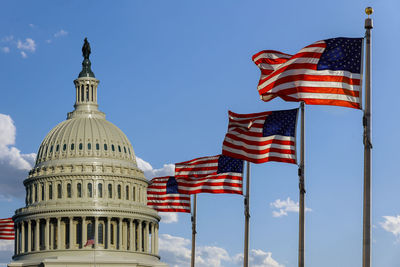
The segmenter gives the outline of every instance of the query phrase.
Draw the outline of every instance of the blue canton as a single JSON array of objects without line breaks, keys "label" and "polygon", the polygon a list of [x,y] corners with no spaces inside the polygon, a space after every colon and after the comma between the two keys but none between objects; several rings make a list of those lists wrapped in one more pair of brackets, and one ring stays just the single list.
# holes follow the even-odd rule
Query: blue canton
[{"label": "blue canton", "polygon": [[268,115],[265,121],[263,129],[263,136],[265,137],[273,135],[291,136],[295,138],[296,123],[297,119],[297,115],[298,109],[293,109],[291,110],[273,111],[272,114]]},{"label": "blue canton", "polygon": [[178,184],[175,178],[176,177],[170,176],[168,180],[166,186],[166,194],[176,194],[180,193],[178,191]]},{"label": "blue canton", "polygon": [[324,40],[326,43],[326,47],[317,65],[317,70],[341,70],[348,71],[354,73],[361,73],[361,54],[363,38],[335,38],[331,39]]},{"label": "blue canton", "polygon": [[243,171],[243,160],[239,159],[237,159],[224,155],[220,155],[219,159],[218,160],[218,165],[217,174],[222,173],[233,172],[238,173],[242,173]]}]

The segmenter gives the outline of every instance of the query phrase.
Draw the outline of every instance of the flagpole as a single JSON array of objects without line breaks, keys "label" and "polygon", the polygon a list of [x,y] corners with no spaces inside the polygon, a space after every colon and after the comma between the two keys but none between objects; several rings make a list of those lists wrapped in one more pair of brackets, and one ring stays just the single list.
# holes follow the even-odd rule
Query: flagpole
[{"label": "flagpole", "polygon": [[304,248],[305,240],[304,236],[305,228],[305,192],[306,194],[305,187],[305,161],[304,157],[305,143],[305,123],[304,104],[303,100],[300,105],[301,111],[301,130],[300,153],[300,164],[298,172],[299,178],[299,230],[298,265],[300,267],[304,267]]},{"label": "flagpole", "polygon": [[196,220],[197,198],[197,194],[194,194],[193,197],[193,211],[191,219],[192,223],[192,241],[191,260],[191,267],[195,267],[195,246],[196,230]]},{"label": "flagpole", "polygon": [[364,148],[364,185],[363,208],[363,253],[362,267],[371,267],[371,150],[372,146],[371,141],[371,73],[371,30],[373,27],[372,20],[369,16],[373,13],[373,9],[371,7],[367,7],[365,11],[368,16],[365,20],[366,38],[366,48],[365,89],[365,103],[363,122],[364,134],[363,138]]},{"label": "flagpole", "polygon": [[250,180],[250,163],[251,162],[247,161],[247,169],[246,188],[246,193],[244,201],[245,211],[244,210],[245,216],[245,228],[244,247],[244,260],[243,265],[244,267],[248,267],[249,244],[249,225],[250,215],[249,208]]}]

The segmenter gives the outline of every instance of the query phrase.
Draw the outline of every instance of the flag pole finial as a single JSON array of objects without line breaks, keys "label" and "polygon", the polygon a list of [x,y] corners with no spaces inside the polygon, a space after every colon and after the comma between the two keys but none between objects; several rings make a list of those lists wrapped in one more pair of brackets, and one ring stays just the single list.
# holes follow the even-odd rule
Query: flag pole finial
[{"label": "flag pole finial", "polygon": [[369,16],[368,17],[372,14],[373,14],[373,10],[374,11],[372,7],[366,7],[365,9],[365,13]]}]

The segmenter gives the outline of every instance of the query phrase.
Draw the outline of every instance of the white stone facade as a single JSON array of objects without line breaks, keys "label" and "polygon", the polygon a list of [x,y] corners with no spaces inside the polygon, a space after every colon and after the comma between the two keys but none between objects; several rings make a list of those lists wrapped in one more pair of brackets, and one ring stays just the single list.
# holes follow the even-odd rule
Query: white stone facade
[{"label": "white stone facade", "polygon": [[67,120],[62,122],[52,129],[44,139],[39,149],[35,165],[24,182],[26,190],[26,206],[17,210],[13,218],[15,223],[15,253],[9,267],[24,266],[36,267],[69,266],[126,266],[133,267],[168,266],[158,260],[158,230],[160,218],[154,210],[147,207],[147,198],[146,194],[148,183],[142,172],[137,166],[133,148],[123,132],[105,119],[105,114],[97,110],[97,88],[99,81],[91,77],[81,77],[74,81],[76,89],[75,111],[68,113]]}]

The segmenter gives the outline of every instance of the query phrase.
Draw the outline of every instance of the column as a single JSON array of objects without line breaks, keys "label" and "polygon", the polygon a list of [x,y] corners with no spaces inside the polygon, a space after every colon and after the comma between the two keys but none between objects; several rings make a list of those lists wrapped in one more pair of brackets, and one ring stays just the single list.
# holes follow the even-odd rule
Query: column
[{"label": "column", "polygon": [[39,243],[40,239],[40,219],[36,219],[36,223],[35,238],[35,251],[39,251],[40,249],[40,241]]},{"label": "column", "polygon": [[118,249],[121,250],[122,250],[122,223],[123,219],[121,218],[119,218],[119,222],[118,227],[119,231],[118,236]]},{"label": "column", "polygon": [[28,231],[27,236],[28,234],[27,242],[28,242],[27,246],[28,244],[27,248],[27,252],[31,252],[32,246],[32,242],[31,235],[32,237],[31,226],[31,220],[28,220]]},{"label": "column", "polygon": [[132,248],[130,248],[134,251],[136,251],[136,221],[135,223],[133,219],[132,222],[132,226],[133,224],[132,233]]},{"label": "column", "polygon": [[98,244],[98,217],[93,218],[95,219],[94,222],[94,247],[97,248]]},{"label": "column", "polygon": [[111,218],[109,217],[107,217],[107,249],[110,249],[111,241],[110,243],[111,239],[110,241],[111,237]]},{"label": "column", "polygon": [[156,224],[155,229],[155,253],[153,253],[158,255],[158,224]]},{"label": "column", "polygon": [[23,220],[21,223],[21,252],[24,253],[25,251],[25,224]]},{"label": "column", "polygon": [[144,236],[145,234],[144,243],[145,249],[144,247],[144,252],[149,252],[149,222],[146,221],[145,224],[145,231]]},{"label": "column", "polygon": [[69,249],[72,249],[74,244],[73,239],[73,227],[74,229],[73,224],[73,218],[71,215],[69,218]]},{"label": "column", "polygon": [[133,244],[134,243],[133,236],[133,224],[132,219],[129,219],[129,250],[133,251],[132,250]]},{"label": "column", "polygon": [[45,232],[45,250],[49,250],[49,220],[51,219],[47,218],[46,217]]},{"label": "column", "polygon": [[138,251],[140,252],[144,251],[142,249],[142,221],[140,220],[138,220]]},{"label": "column", "polygon": [[61,249],[61,218],[59,217],[55,218],[57,219],[57,249]]},{"label": "column", "polygon": [[16,223],[16,236],[15,240],[16,246],[16,253],[14,254],[19,254],[20,252],[20,242],[21,242],[19,234],[20,232],[20,223]]},{"label": "column", "polygon": [[86,217],[83,216],[82,219],[82,245],[84,249],[86,247],[84,247],[87,241],[87,230],[86,221]]},{"label": "column", "polygon": [[151,224],[151,253],[155,254],[154,253],[155,249],[154,242],[155,244],[155,225],[153,221]]}]

